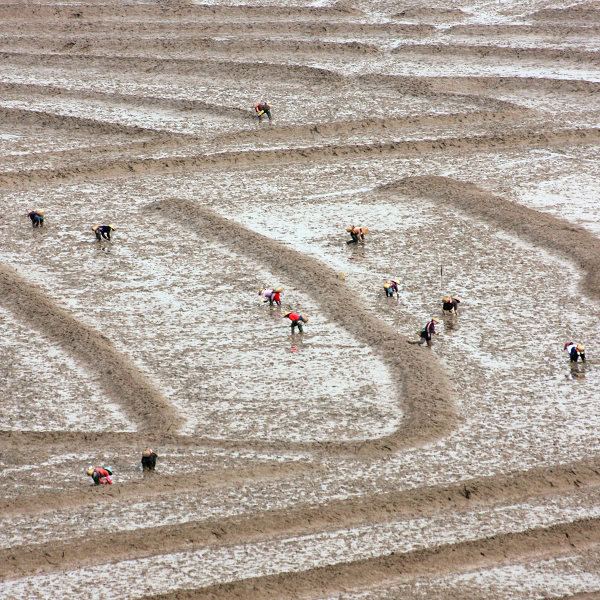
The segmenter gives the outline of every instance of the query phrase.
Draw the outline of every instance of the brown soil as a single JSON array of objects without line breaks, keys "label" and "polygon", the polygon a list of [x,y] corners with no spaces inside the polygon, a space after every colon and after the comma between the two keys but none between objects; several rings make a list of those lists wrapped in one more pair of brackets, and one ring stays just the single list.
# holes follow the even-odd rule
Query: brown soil
[{"label": "brown soil", "polygon": [[[544,526],[504,527],[466,542],[457,533],[448,541],[430,540],[423,549],[364,556],[309,568],[190,586],[131,596],[156,600],[203,598],[342,598],[361,593],[392,599],[401,583],[407,598],[420,598],[418,584],[438,585],[438,598],[471,597],[444,589],[445,578],[513,565],[528,569],[536,561],[583,557],[592,576],[600,568],[600,520],[595,511],[600,479],[598,447],[565,464],[547,456],[516,471],[501,456],[491,465],[475,454],[468,477],[447,460],[442,473],[424,460],[420,479],[408,482],[392,467],[399,456],[440,449],[469,419],[455,387],[461,368],[446,355],[414,345],[355,290],[362,282],[344,282],[332,255],[319,255],[255,230],[242,210],[261,202],[250,190],[239,205],[227,186],[231,173],[243,182],[264,172],[264,213],[293,210],[312,177],[341,187],[365,164],[372,170],[359,181],[370,190],[363,203],[401,208],[407,198],[459,216],[468,230],[476,222],[571,263],[581,275],[581,295],[600,302],[600,240],[589,228],[524,205],[505,192],[513,183],[474,178],[469,161],[533,160],[537,153],[598,151],[598,49],[598,11],[593,2],[547,8],[523,2],[494,15],[505,23],[476,22],[477,4],[464,1],[451,8],[384,1],[331,2],[323,6],[253,1],[243,5],[157,4],[19,2],[0,4],[0,56],[5,67],[0,82],[0,204],[1,208],[0,312],[40,335],[49,346],[34,350],[17,337],[0,342],[0,373],[12,374],[11,342],[26,352],[62,353],[99,385],[101,396],[124,415],[131,428],[87,431],[64,422],[51,431],[27,427],[0,430],[0,512],[7,532],[12,518],[26,531],[43,531],[43,520],[66,514],[54,540],[0,546],[0,598],[18,580],[45,575],[57,578],[79,569],[182,552],[209,551],[446,515],[478,516],[478,511],[556,501],[581,491],[580,516]],[[98,246],[96,282],[88,281],[88,245],[72,241],[77,226],[91,235],[88,220],[120,210],[122,218],[139,224],[136,256],[162,267],[157,253],[188,260],[179,250],[189,238],[220,247],[232,272],[242,258],[311,297],[320,318],[373,352],[393,381],[393,402],[402,416],[399,428],[386,435],[355,440],[231,439],[214,427],[214,434],[190,436],[169,391],[180,381],[162,379],[134,345],[115,341],[102,318],[86,314],[84,296],[93,296],[108,311],[129,312],[142,297],[131,255],[120,253],[119,238]],[[106,508],[127,511],[155,504],[167,523],[129,528],[124,522],[109,533],[92,528]],[[92,487],[83,472],[89,461],[114,465],[115,486]],[[572,593],[551,592],[548,597],[600,598],[600,583],[576,581]],[[157,473],[140,476],[138,453],[150,444],[161,456]],[[257,123],[251,104],[262,95],[275,104],[273,123]],[[42,199],[48,226],[32,233],[25,213]],[[150,350],[181,345],[203,333],[189,327],[184,336],[158,337]],[[171,524],[167,507],[191,498],[199,509]],[[252,497],[273,488],[293,498],[259,507]],[[213,402],[222,419],[234,418],[217,391],[209,389],[202,401]],[[220,265],[214,260],[189,276],[201,285]],[[569,111],[532,104],[532,99],[562,97]],[[57,392],[71,371],[67,364],[39,399]],[[112,299],[101,295],[102,275],[122,285]],[[279,390],[313,385],[281,372]],[[299,170],[291,189],[278,178],[277,167]],[[598,166],[574,161],[574,175],[598,175]],[[206,498],[225,507],[207,518],[200,509]],[[208,379],[222,367],[217,361],[209,368],[195,367],[197,377]],[[365,481],[355,489],[343,477],[353,470]],[[597,390],[590,384],[589,420],[594,420]],[[21,389],[11,406],[31,401],[31,390]],[[256,372],[263,370],[260,334],[256,340]],[[296,220],[311,227],[310,202]],[[203,326],[229,317],[213,310]],[[529,597],[515,582],[510,597]],[[508,267],[499,263],[492,277],[501,278]],[[46,598],[43,584],[30,598]],[[314,410],[324,392],[314,388]],[[483,597],[494,597],[492,587],[480,590]],[[83,393],[71,403],[86,407]],[[534,321],[540,308],[526,307]],[[238,319],[254,310],[243,305]],[[232,353],[227,361],[250,360]],[[501,411],[504,397],[491,398]],[[429,474],[445,483],[427,484]],[[361,264],[360,250],[348,259]],[[227,513],[227,502],[240,504]],[[182,290],[164,289],[174,297]]]}]

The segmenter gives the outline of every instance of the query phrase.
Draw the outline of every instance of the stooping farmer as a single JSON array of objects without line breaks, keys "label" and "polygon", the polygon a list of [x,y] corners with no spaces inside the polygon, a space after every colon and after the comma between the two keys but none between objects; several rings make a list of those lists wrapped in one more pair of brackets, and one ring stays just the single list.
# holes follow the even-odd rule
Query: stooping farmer
[{"label": "stooping farmer", "polygon": [[87,471],[87,474],[92,477],[95,485],[111,485],[112,483],[111,477],[112,473],[112,469],[109,467],[95,467],[90,466]]},{"label": "stooping farmer", "polygon": [[442,308],[444,316],[447,312],[450,314],[458,314],[458,304],[462,301],[458,297],[454,296],[445,296],[442,301]]},{"label": "stooping farmer", "polygon": [[99,241],[103,238],[110,241],[111,237],[111,234],[115,229],[114,225],[95,225],[91,228],[95,233],[97,240]]},{"label": "stooping farmer", "polygon": [[307,323],[308,318],[295,312],[287,311],[282,318],[289,318],[291,322],[291,332],[294,333],[297,325],[299,332],[303,333],[303,327],[302,323]]}]

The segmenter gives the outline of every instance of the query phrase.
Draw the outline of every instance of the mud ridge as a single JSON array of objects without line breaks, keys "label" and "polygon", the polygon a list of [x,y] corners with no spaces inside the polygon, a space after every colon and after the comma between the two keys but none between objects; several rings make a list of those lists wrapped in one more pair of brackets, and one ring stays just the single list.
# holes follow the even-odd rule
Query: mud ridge
[{"label": "mud ridge", "polygon": [[71,130],[86,131],[93,134],[113,134],[129,136],[149,136],[156,137],[161,134],[170,138],[170,133],[150,128],[122,125],[117,123],[102,121],[91,118],[63,115],[45,111],[0,107],[0,124],[33,126],[63,130],[67,129]]},{"label": "mud ridge", "polygon": [[600,11],[597,7],[597,3],[593,2],[588,4],[582,3],[565,8],[548,8],[537,11],[531,14],[530,18],[541,21],[564,23],[580,23],[584,25],[593,24],[600,22]]},{"label": "mud ridge", "polygon": [[[120,504],[129,500],[135,501],[144,498],[155,499],[183,492],[198,491],[217,491],[223,488],[244,484],[254,480],[266,481],[288,478],[309,473],[313,474],[324,469],[319,463],[312,463],[292,461],[284,463],[253,460],[242,468],[228,467],[204,470],[196,477],[190,477],[189,472],[184,475],[140,474],[140,479],[123,483],[114,483],[113,486],[101,487],[90,485],[62,490],[47,491],[37,494],[0,499],[0,514],[4,516],[21,514],[30,516],[39,514],[42,519],[43,514],[52,511],[91,506],[98,508],[110,504]],[[0,580],[2,577],[2,568],[0,564]]]},{"label": "mud ridge", "polygon": [[521,120],[533,111],[525,108],[511,108],[504,110],[496,110],[413,117],[385,118],[369,118],[349,121],[331,122],[326,122],[311,126],[293,126],[265,128],[258,131],[244,131],[233,134],[224,134],[215,139],[221,142],[232,140],[238,141],[263,139],[271,142],[276,141],[290,141],[300,138],[304,139],[321,137],[350,135],[357,134],[366,135],[380,133],[389,138],[394,131],[408,131],[418,127],[439,125],[440,127],[460,124],[468,127],[474,124],[489,123],[505,123],[512,120]]},{"label": "mud ridge", "polygon": [[[185,40],[187,35],[201,36],[228,35],[242,36],[247,35],[289,36],[295,38],[302,36],[311,36],[315,37],[340,35],[344,37],[364,35],[380,35],[386,39],[391,35],[410,35],[435,33],[435,25],[388,23],[383,24],[373,23],[322,21],[307,21],[293,22],[285,21],[201,22],[191,21],[174,23],[170,22],[139,20],[135,22],[83,21],[79,20],[77,24],[77,38],[90,34],[131,33],[137,35],[163,35],[176,29],[180,38]],[[0,30],[10,34],[19,33],[26,33],[40,38],[39,24],[35,22],[14,22],[9,24],[0,22]],[[51,32],[55,34],[65,33],[75,39],[72,29],[72,23],[68,21],[44,22],[44,34]]]},{"label": "mud ridge", "polygon": [[291,448],[323,447],[330,451],[371,453],[390,452],[401,448],[421,444],[443,436],[455,426],[457,417],[451,397],[449,380],[441,365],[429,350],[410,346],[391,327],[369,314],[346,286],[342,286],[337,272],[317,260],[247,228],[212,211],[187,200],[172,198],[153,204],[150,210],[161,210],[163,215],[175,220],[205,238],[210,237],[221,243],[229,244],[237,253],[241,250],[251,258],[294,281],[316,301],[324,313],[354,336],[370,345],[390,369],[392,377],[399,382],[399,400],[405,412],[403,425],[390,436],[359,442],[328,442],[324,444],[290,444]]},{"label": "mud ridge", "polygon": [[174,430],[180,425],[180,419],[173,408],[157,390],[147,382],[132,362],[119,354],[106,336],[79,321],[61,308],[39,288],[29,283],[14,270],[8,266],[0,264],[0,303],[15,316],[44,334],[67,351],[78,361],[101,376],[103,388],[117,404],[121,406],[129,417],[142,430],[165,431]]},{"label": "mud ridge", "polygon": [[565,61],[595,65],[600,64],[600,52],[568,49],[536,48],[518,48],[503,46],[485,45],[485,46],[461,44],[404,44],[393,49],[391,54],[418,54],[448,56],[448,55],[481,58],[519,60],[540,59],[544,61]]},{"label": "mud ridge", "polygon": [[597,38],[598,33],[600,33],[600,25],[596,22],[586,22],[585,24],[575,25],[571,23],[558,22],[552,24],[550,30],[548,24],[512,24],[494,25],[490,24],[482,25],[478,24],[460,25],[456,25],[449,28],[447,32],[453,35],[486,36],[531,36],[542,35],[547,36],[551,30],[553,36],[559,37],[565,39]]},{"label": "mud ridge", "polygon": [[[250,4],[243,5],[227,4],[216,5],[173,2],[159,6],[151,4],[126,4],[118,5],[107,3],[92,4],[88,3],[70,5],[0,3],[0,18],[4,21],[29,21],[39,20],[45,23],[51,18],[61,21],[70,21],[74,24],[91,20],[100,21],[131,21],[143,18],[160,21],[172,21],[174,25],[185,19],[196,22],[204,20],[226,21],[231,20],[256,21],[265,20],[265,13]],[[272,19],[297,21],[333,18],[345,20],[354,17],[359,17],[365,13],[358,9],[339,4],[329,7],[293,7],[269,6],[268,18]]]},{"label": "mud ridge", "polygon": [[592,233],[581,227],[543,212],[530,209],[519,204],[495,195],[473,184],[443,177],[423,176],[404,179],[378,188],[382,192],[389,194],[398,193],[424,197],[459,209],[478,218],[483,219],[493,224],[552,252],[557,252],[577,265],[584,272],[583,289],[588,295],[596,300],[600,300],[600,240]]},{"label": "mud ridge", "polygon": [[[185,111],[204,111],[220,115],[237,117],[250,115],[250,109],[246,109],[191,99],[170,97],[153,96],[137,94],[123,94],[111,92],[103,92],[87,89],[71,89],[58,86],[10,83],[0,83],[0,89],[6,93],[21,94],[28,96],[35,94],[52,97],[61,97],[91,99],[101,100],[113,103],[122,103],[132,106],[159,106],[163,108]],[[157,129],[128,126],[123,126],[123,133],[129,133],[129,129],[147,131],[156,134]]]},{"label": "mud ridge", "polygon": [[485,539],[441,545],[428,549],[402,553],[392,553],[386,556],[343,563],[296,572],[291,572],[239,580],[233,582],[194,589],[181,589],[166,593],[142,596],[143,600],[210,600],[242,598],[246,600],[257,599],[294,599],[312,596],[323,597],[345,590],[355,589],[369,585],[381,585],[401,577],[404,582],[435,573],[436,578],[447,574],[533,560],[570,556],[600,545],[600,519],[586,519],[569,523],[515,533],[499,534]]},{"label": "mud ridge", "polygon": [[191,74],[197,77],[202,76],[214,77],[218,74],[222,79],[227,77],[261,79],[265,76],[265,69],[268,65],[268,74],[270,79],[277,78],[287,82],[295,78],[309,78],[312,84],[316,81],[341,82],[347,79],[342,75],[324,68],[293,64],[286,65],[271,61],[267,63],[259,60],[253,61],[242,60],[232,61],[220,59],[170,58],[139,56],[107,56],[88,54],[75,55],[63,53],[9,52],[0,51],[0,58],[7,63],[18,64],[29,67],[51,66],[69,72],[81,69],[83,73],[91,67],[104,70],[108,69],[150,73],[169,72],[179,75]]},{"label": "mud ridge", "polygon": [[542,92],[551,93],[563,92],[570,93],[595,94],[600,93],[600,83],[591,81],[573,79],[561,80],[539,77],[460,77],[456,78],[450,77],[428,78],[431,91],[437,90],[445,92],[453,88],[458,92],[488,92],[494,90],[538,90]]},{"label": "mud ridge", "polygon": [[102,38],[98,36],[72,37],[65,33],[60,39],[37,36],[3,36],[0,44],[3,50],[21,51],[36,46],[43,52],[77,54],[85,52],[108,57],[125,57],[131,54],[135,56],[146,56],[150,53],[154,58],[162,52],[193,53],[208,52],[230,56],[246,56],[249,52],[256,55],[262,53],[274,56],[281,54],[311,54],[334,53],[339,56],[345,54],[379,54],[380,50],[374,45],[357,41],[340,42],[332,41],[320,41],[259,39],[223,40],[199,36],[174,39],[162,36],[149,39],[147,35],[142,36],[127,35],[126,39],[117,40],[113,37]]},{"label": "mud ridge", "polygon": [[[250,543],[285,536],[296,536],[362,525],[366,523],[381,523],[395,520],[421,518],[449,511],[466,511],[497,504],[520,502],[546,495],[553,495],[573,489],[590,488],[590,494],[600,486],[600,462],[594,461],[544,468],[538,468],[518,473],[469,480],[451,485],[423,487],[405,491],[332,501],[316,507],[304,507],[264,512],[256,515],[192,521],[179,524],[116,532],[109,537],[102,533],[57,543],[52,542],[0,550],[0,578],[13,578],[33,574],[56,572],[79,566],[98,563],[107,560],[123,560],[181,551],[197,550],[202,547]],[[166,478],[168,483],[159,487],[141,483],[121,485],[119,495],[112,489],[111,500],[129,498],[138,493],[144,497],[167,491],[174,493],[189,489],[189,478]],[[242,480],[277,474],[258,465],[247,473],[223,473],[226,486]],[[91,502],[100,496],[93,487],[76,495]],[[45,496],[27,498],[27,508],[32,507],[35,515],[35,501]],[[182,485],[167,490],[170,484],[180,480]],[[216,474],[211,482],[222,488]],[[107,494],[103,493],[98,501],[107,502]]]},{"label": "mud ridge", "polygon": [[446,153],[487,152],[531,148],[542,148],[586,144],[598,144],[600,140],[600,129],[584,129],[580,128],[543,132],[525,130],[504,135],[438,138],[376,144],[328,145],[290,149],[237,151],[163,158],[152,158],[105,160],[82,162],[80,166],[54,169],[44,168],[0,173],[0,187],[21,186],[56,180],[86,180],[92,177],[116,177],[134,174],[138,176],[145,173],[176,172],[192,168],[212,168],[220,166],[243,166],[323,160],[339,161],[346,158],[359,157],[367,158],[382,155],[411,156],[439,152]]}]

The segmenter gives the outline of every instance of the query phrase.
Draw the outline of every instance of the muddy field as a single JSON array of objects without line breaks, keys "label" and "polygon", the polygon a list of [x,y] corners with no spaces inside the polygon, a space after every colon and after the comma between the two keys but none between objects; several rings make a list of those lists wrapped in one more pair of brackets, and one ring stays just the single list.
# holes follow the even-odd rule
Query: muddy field
[{"label": "muddy field", "polygon": [[[534,1],[250,0],[246,2],[17,2],[0,3],[0,377],[0,598],[54,600],[318,599],[323,600],[600,598],[600,372],[597,368],[600,296],[600,8],[596,2]],[[435,315],[442,319],[431,349],[407,343]],[[114,485],[94,487],[85,472],[89,465],[113,467]],[[258,288],[283,285],[282,307],[260,305]],[[571,365],[562,347],[570,340],[586,344],[587,362]],[[292,309],[310,317],[303,334],[292,334],[282,315]],[[370,227],[365,245],[347,245],[345,228],[352,223]],[[156,473],[142,473],[139,456],[149,445],[160,455]],[[458,316],[442,316],[440,299],[450,293],[463,299]],[[273,121],[256,119],[252,105],[262,99],[273,105]],[[97,242],[93,224],[115,224],[113,240]],[[399,297],[385,298],[383,284],[391,276],[401,281]],[[45,210],[45,227],[32,229],[27,210]]]}]

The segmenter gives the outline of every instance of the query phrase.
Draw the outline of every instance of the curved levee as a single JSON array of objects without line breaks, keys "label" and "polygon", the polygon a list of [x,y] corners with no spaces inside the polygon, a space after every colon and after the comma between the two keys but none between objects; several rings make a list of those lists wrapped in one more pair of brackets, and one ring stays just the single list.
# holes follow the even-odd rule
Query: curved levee
[{"label": "curved levee", "polygon": [[176,431],[181,421],[176,412],[159,391],[151,385],[132,362],[120,354],[106,336],[78,320],[58,305],[39,288],[27,281],[13,269],[0,263],[0,304],[16,316],[54,341],[87,367],[100,375],[104,390],[126,413],[141,431],[152,431],[163,432]]}]

